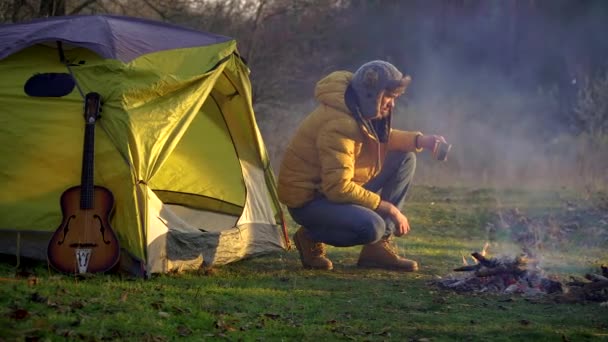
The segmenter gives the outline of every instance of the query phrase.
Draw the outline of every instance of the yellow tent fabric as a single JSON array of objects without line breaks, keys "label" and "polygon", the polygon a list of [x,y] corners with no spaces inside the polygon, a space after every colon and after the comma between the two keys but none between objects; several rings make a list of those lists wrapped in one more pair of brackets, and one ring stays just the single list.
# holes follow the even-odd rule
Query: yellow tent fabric
[{"label": "yellow tent fabric", "polygon": [[[164,203],[239,217],[247,205],[271,208],[273,219],[251,218],[275,233],[268,250],[283,249],[287,244],[280,206],[276,198],[273,175],[251,104],[251,92],[247,67],[239,57],[234,39],[217,44],[159,51],[142,55],[126,63],[119,60],[105,58],[86,48],[73,46],[62,51],[70,69],[58,57],[57,47],[52,44],[34,44],[0,60],[0,109],[0,185],[4,190],[0,195],[0,232],[54,232],[61,221],[59,198],[64,190],[80,183],[84,124],[82,95],[93,91],[101,94],[103,111],[97,123],[95,139],[95,183],[111,190],[114,195],[116,207],[111,223],[124,251],[145,266],[148,253],[148,189]],[[78,87],[64,97],[31,97],[24,93],[24,85],[31,76],[40,73],[71,73]],[[252,190],[242,165],[251,165],[264,175],[265,181]],[[20,247],[10,240],[3,251],[16,252]],[[229,260],[237,259],[265,251],[246,251]],[[247,197],[255,192],[260,203],[254,205]]]}]

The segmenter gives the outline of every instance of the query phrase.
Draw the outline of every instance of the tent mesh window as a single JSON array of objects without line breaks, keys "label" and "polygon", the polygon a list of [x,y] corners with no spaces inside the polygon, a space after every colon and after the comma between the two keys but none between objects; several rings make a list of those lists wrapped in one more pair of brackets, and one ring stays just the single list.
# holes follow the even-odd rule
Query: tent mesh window
[{"label": "tent mesh window", "polygon": [[71,75],[67,73],[38,73],[28,79],[24,86],[24,90],[27,95],[34,97],[62,97],[71,93],[75,87],[75,82]]}]

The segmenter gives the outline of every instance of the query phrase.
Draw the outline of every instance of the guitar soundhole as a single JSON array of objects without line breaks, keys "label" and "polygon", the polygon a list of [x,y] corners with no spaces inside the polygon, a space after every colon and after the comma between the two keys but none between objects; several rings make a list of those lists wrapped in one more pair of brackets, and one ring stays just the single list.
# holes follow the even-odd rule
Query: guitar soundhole
[{"label": "guitar soundhole", "polygon": [[57,245],[62,245],[65,241],[65,239],[69,230],[69,225],[71,220],[76,217],[75,215],[71,215],[68,219],[64,227],[63,232],[63,237],[61,241],[58,241]]},{"label": "guitar soundhole", "polygon": [[102,238],[102,240],[105,244],[109,244],[112,243],[108,240],[107,242],[105,239],[105,228],[103,224],[103,222],[100,216],[96,215],[94,215],[94,219],[95,218],[98,220],[100,227],[99,231],[100,230]]}]

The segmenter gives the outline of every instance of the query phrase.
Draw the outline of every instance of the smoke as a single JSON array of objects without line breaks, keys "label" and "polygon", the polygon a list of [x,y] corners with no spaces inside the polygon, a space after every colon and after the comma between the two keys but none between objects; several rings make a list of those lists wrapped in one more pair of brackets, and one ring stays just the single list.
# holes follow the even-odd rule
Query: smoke
[{"label": "smoke", "polygon": [[[578,146],[577,132],[571,131],[579,80],[595,66],[587,55],[597,53],[608,57],[608,44],[598,42],[597,48],[591,50],[583,42],[595,42],[598,26],[607,26],[599,20],[602,15],[588,9],[580,11],[575,19],[555,13],[551,16],[522,7],[515,14],[507,8],[507,3],[492,3],[481,9],[456,11],[446,18],[443,28],[436,25],[419,25],[415,33],[416,40],[403,50],[413,82],[409,91],[407,108],[400,108],[395,122],[397,127],[443,135],[453,146],[447,165],[439,165],[424,156],[421,165],[425,170],[418,179],[424,183],[469,183],[500,186],[571,186],[585,184],[587,175],[581,174],[581,160],[601,157],[601,150],[590,151]],[[404,35],[412,34],[410,25]]]},{"label": "smoke", "polygon": [[[455,2],[447,1],[407,1],[383,5],[360,2],[351,8],[344,7],[337,16],[344,19],[323,34],[325,43],[321,51],[313,50],[326,58],[312,60],[304,69],[307,76],[299,85],[305,84],[296,92],[300,102],[287,108],[273,108],[261,110],[257,118],[266,118],[261,125],[276,160],[280,160],[283,147],[296,127],[289,123],[297,122],[307,113],[315,82],[331,70],[354,70],[363,63],[373,59],[385,59],[411,75],[414,80],[406,95],[399,100],[393,127],[443,135],[453,146],[446,162],[433,161],[426,153],[421,154],[417,182],[438,185],[463,185],[541,187],[583,187],[598,183],[608,187],[606,148],[608,141],[598,142],[596,137],[583,136],[585,123],[576,110],[583,81],[605,70],[608,59],[608,41],[601,37],[608,27],[608,7],[604,1],[579,2],[555,1],[516,2],[508,1]],[[310,44],[303,38],[301,44],[315,47],[320,43]],[[588,106],[587,112],[593,112],[593,106]],[[279,129],[276,122],[284,122]]]}]

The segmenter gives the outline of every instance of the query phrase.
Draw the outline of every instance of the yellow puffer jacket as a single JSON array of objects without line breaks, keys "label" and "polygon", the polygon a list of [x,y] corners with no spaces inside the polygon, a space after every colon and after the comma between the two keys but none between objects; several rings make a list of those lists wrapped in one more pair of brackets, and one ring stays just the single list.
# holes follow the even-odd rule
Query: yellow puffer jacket
[{"label": "yellow puffer jacket", "polygon": [[390,131],[388,144],[379,143],[350,113],[344,101],[344,94],[353,74],[346,71],[338,71],[330,74],[318,82],[315,89],[315,97],[321,104],[303,120],[286,149],[279,172],[278,191],[281,202],[292,208],[301,207],[320,193],[333,202],[357,204],[375,210],[380,202],[380,195],[367,190],[361,187],[379,173],[388,150],[411,151],[420,152],[415,146],[415,137],[422,133],[394,130]]}]

